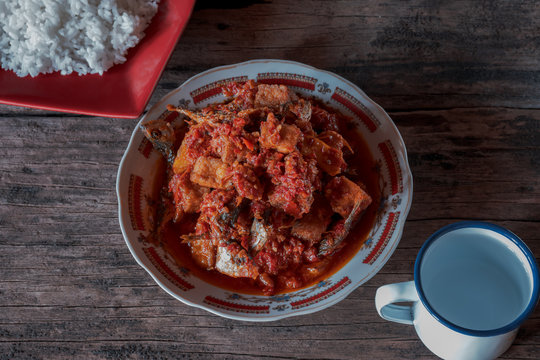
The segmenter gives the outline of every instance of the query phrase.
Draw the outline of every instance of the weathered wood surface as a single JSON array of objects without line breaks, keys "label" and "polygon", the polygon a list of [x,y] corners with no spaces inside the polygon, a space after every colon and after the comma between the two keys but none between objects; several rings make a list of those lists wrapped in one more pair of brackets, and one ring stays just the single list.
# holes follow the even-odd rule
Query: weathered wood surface
[{"label": "weathered wood surface", "polygon": [[[296,60],[335,72],[355,82],[390,112],[406,143],[415,183],[413,205],[398,249],[379,274],[340,303],[316,314],[260,324],[231,321],[182,304],[163,292],[135,262],[126,247],[118,225],[115,186],[117,167],[137,120],[96,118],[5,106],[0,107],[0,359],[117,359],[202,358],[231,359],[289,358],[340,359],[435,359],[417,338],[412,327],[386,322],[376,315],[373,299],[377,286],[412,279],[413,261],[424,239],[441,226],[462,219],[486,220],[506,227],[522,237],[538,259],[540,255],[540,20],[540,6],[534,1],[369,1],[241,1],[229,3],[200,1],[158,85],[151,104],[191,76],[210,67],[257,58],[276,58]],[[540,355],[540,308],[522,327],[512,348],[502,357],[506,359],[537,359]]]}]

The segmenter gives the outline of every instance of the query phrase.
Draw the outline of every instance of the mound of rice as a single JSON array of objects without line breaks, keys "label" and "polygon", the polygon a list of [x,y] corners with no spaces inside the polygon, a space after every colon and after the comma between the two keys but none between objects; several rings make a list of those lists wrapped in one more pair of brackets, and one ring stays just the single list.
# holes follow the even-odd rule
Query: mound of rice
[{"label": "mound of rice", "polygon": [[50,73],[58,70],[63,75],[76,72],[82,75],[97,73],[101,74],[114,65],[125,62],[127,50],[137,44],[144,35],[144,30],[156,13],[159,0],[0,0],[0,62],[3,69],[15,71],[18,76],[35,76],[41,73]]}]

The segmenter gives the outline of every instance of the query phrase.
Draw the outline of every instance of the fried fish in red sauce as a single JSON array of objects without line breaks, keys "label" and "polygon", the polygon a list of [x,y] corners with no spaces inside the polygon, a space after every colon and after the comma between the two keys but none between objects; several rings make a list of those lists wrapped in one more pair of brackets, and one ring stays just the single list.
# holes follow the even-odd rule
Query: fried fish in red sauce
[{"label": "fried fish in red sauce", "polygon": [[[166,182],[163,193],[163,207],[173,207],[172,215],[161,219],[176,226],[189,219],[193,225],[181,227],[189,230],[175,235],[178,242],[188,247],[192,260],[201,268],[235,278],[245,278],[267,294],[299,288],[328,271],[332,257],[338,256],[350,232],[372,202],[372,198],[345,159],[353,156],[353,148],[341,134],[340,123],[344,117],[312,99],[302,98],[285,85],[269,85],[248,81],[244,83],[230,83],[223,88],[223,93],[230,98],[224,103],[213,104],[196,111],[168,106],[169,111],[177,111],[186,117],[187,130],[180,145],[170,124],[162,124],[155,121],[145,126],[145,134],[168,159]],[[172,156],[170,148],[174,142],[177,147]],[[158,232],[165,228],[164,224],[157,224]]]}]

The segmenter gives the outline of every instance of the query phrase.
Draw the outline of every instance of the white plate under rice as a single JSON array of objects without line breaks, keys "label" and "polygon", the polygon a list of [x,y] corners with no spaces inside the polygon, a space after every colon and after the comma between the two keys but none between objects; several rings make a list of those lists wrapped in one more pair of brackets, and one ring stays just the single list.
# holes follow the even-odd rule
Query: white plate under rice
[{"label": "white plate under rice", "polygon": [[135,46],[144,36],[144,31],[157,11],[158,0],[12,0],[6,1],[0,0],[0,62],[3,69],[15,71],[18,76],[36,75],[58,71],[64,76],[73,72],[81,74],[101,74],[114,65],[125,62],[128,49]]}]

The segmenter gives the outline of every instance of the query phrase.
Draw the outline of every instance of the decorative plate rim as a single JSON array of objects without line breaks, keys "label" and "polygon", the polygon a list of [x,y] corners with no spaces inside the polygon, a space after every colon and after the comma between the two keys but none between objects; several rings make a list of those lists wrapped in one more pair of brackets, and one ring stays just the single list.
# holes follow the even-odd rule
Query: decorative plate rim
[{"label": "decorative plate rim", "polygon": [[[123,237],[132,255],[136,261],[152,278],[163,290],[176,299],[190,306],[202,309],[216,315],[235,320],[257,322],[273,321],[293,316],[303,315],[319,311],[334,305],[344,299],[360,286],[369,280],[379,272],[389,259],[399,244],[403,231],[404,225],[412,204],[413,192],[413,180],[404,141],[396,126],[384,109],[367,96],[358,86],[334,73],[316,68],[302,63],[286,60],[262,59],[256,59],[235,64],[216,67],[195,75],[188,79],[175,89],[169,92],[154,104],[140,119],[132,133],[128,144],[120,162],[117,174],[116,187],[118,206],[119,221]],[[172,97],[190,83],[213,73],[253,64],[277,64],[299,66],[334,78],[339,82],[343,82],[363,96],[366,101],[372,106],[384,117],[395,140],[401,145],[402,149],[396,149],[397,154],[403,157],[402,171],[403,181],[408,186],[403,188],[403,192],[406,196],[407,201],[401,210],[391,237],[396,239],[391,243],[387,244],[385,257],[378,259],[372,264],[373,268],[363,277],[347,286],[340,291],[331,295],[329,301],[283,313],[261,315],[253,313],[248,314],[236,313],[218,308],[208,306],[202,301],[198,303],[183,297],[178,294],[154,274],[137,254],[124,227],[125,209],[121,206],[124,201],[120,187],[122,175],[128,153],[133,150],[132,148],[137,146],[134,141],[139,131],[139,125],[151,114],[166,103]],[[330,278],[349,265],[351,260],[337,272],[329,277]]]}]

